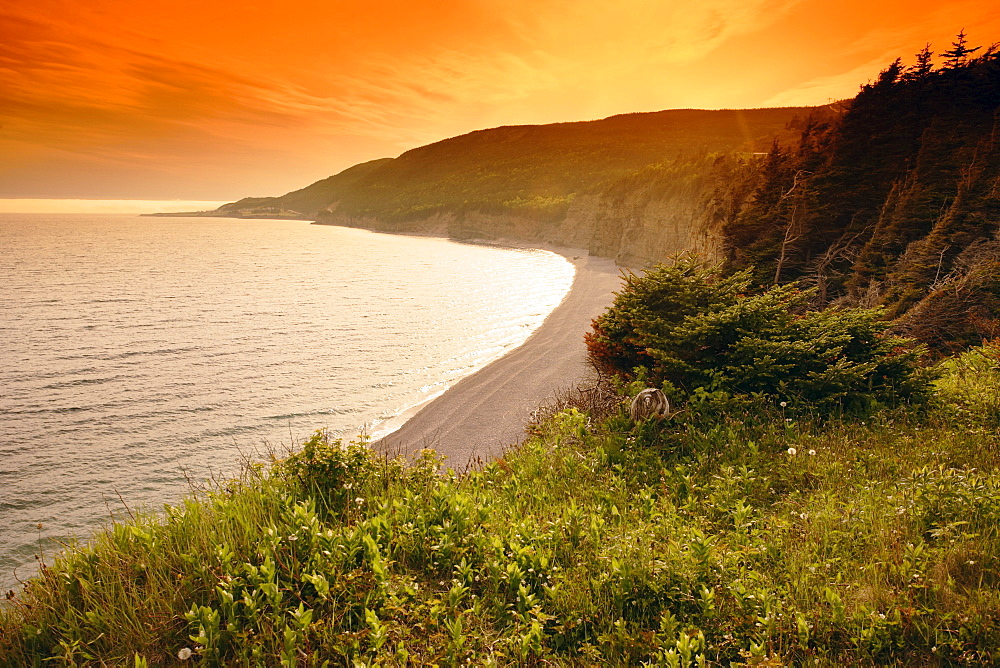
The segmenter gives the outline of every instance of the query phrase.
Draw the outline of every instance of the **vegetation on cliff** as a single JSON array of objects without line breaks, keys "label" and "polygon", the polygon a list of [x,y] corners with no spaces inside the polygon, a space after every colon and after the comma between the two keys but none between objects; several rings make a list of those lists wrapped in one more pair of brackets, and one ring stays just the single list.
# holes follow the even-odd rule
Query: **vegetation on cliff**
[{"label": "vegetation on cliff", "polygon": [[720,225],[726,259],[731,268],[753,267],[760,286],[792,282],[816,287],[816,305],[839,303],[882,306],[902,330],[942,352],[954,351],[1000,333],[1000,247],[996,238],[1000,203],[1000,51],[970,47],[960,34],[938,69],[932,65],[930,46],[917,55],[916,64],[906,67],[897,59],[872,83],[865,86],[837,122],[810,122],[795,146],[774,145],[768,156],[743,174],[743,183],[729,192],[728,214]]},{"label": "vegetation on cliff", "polygon": [[223,206],[208,214],[247,217],[265,215],[274,211],[295,211],[302,217],[344,221],[361,220],[387,227],[405,227],[405,223],[440,213],[507,213],[545,222],[562,217],[575,196],[644,167],[682,155],[696,156],[711,152],[765,150],[774,134],[788,135],[790,125],[816,111],[810,107],[742,110],[677,110],[619,115],[602,120],[529,126],[509,126],[477,131],[413,149],[394,159],[377,160],[357,165],[336,175],[280,197],[251,197]]},{"label": "vegetation on cliff", "polygon": [[601,372],[634,379],[638,372],[657,385],[662,384],[669,397],[683,401],[713,397],[758,397],[829,410],[868,409],[872,401],[890,404],[922,396],[929,378],[919,365],[924,350],[909,340],[887,334],[880,310],[832,307],[821,311],[806,308],[815,292],[787,284],[755,291],[750,269],[726,275],[694,257],[680,257],[670,264],[656,266],[639,276],[629,274],[612,307],[594,321],[593,330],[586,337],[590,361]]},{"label": "vegetation on cliff", "polygon": [[620,115],[597,121],[531,126],[510,126],[474,132],[406,152],[363,181],[321,218],[374,218],[389,226],[438,212],[508,213],[546,220],[563,218],[573,197],[602,184],[674,156],[741,149],[749,152],[765,146],[771,136],[784,132],[793,118],[809,114],[809,107],[747,110],[678,110]]}]

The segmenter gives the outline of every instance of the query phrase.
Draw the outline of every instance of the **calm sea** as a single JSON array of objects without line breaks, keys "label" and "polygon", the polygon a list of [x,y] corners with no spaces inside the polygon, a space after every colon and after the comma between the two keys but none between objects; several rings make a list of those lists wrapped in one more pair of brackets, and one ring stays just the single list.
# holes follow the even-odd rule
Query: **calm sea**
[{"label": "calm sea", "polygon": [[290,221],[0,213],[0,584],[5,588],[35,571],[35,553],[51,558],[56,540],[86,536],[125,506],[153,508],[177,501],[188,491],[186,476],[196,481],[236,472],[241,454],[296,445],[320,427],[349,438],[441,393],[448,385],[523,342],[567,293],[573,279],[573,266],[553,253],[466,245],[438,239],[397,236]]}]

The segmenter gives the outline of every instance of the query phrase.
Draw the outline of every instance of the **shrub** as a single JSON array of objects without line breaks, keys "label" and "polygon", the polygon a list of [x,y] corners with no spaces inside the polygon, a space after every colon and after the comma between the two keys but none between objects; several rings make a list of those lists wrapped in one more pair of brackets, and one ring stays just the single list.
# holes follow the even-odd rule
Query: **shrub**
[{"label": "shrub", "polygon": [[301,450],[291,454],[277,465],[277,472],[291,480],[297,481],[305,491],[322,500],[323,510],[336,514],[341,513],[355,496],[354,491],[364,486],[373,471],[373,464],[366,442],[351,442],[346,444],[340,439],[331,439],[325,431],[319,430],[305,442]]},{"label": "shrub", "polygon": [[806,310],[813,292],[792,285],[776,286],[754,295],[750,269],[723,277],[717,268],[685,255],[669,265],[659,265],[640,275],[630,274],[611,308],[595,320],[586,338],[590,361],[599,371],[631,378],[639,366],[647,369],[651,381],[671,384],[683,394],[760,395],[820,406],[850,408],[923,396],[931,379],[919,365],[925,350],[907,339],[886,334],[880,310],[835,307],[821,311]]}]

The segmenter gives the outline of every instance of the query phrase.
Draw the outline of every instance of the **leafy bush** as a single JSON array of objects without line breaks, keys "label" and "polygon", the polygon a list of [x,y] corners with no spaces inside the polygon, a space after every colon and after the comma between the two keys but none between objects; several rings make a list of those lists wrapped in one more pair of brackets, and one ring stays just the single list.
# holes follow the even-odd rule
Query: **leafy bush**
[{"label": "leafy bush", "polygon": [[943,412],[951,420],[973,427],[982,425],[993,429],[1000,424],[1000,341],[992,341],[945,360],[940,365],[942,376],[935,383],[936,399],[947,409]]},{"label": "leafy bush", "polygon": [[304,443],[302,450],[292,454],[278,464],[278,472],[290,480],[295,480],[307,491],[314,494],[323,501],[324,510],[337,514],[341,513],[354,497],[354,488],[360,489],[371,475],[373,468],[366,442],[352,442],[345,444],[341,439],[331,439],[325,431],[320,430]]},{"label": "leafy bush", "polygon": [[641,276],[631,274],[609,310],[596,319],[586,338],[590,360],[599,371],[630,377],[643,366],[655,382],[668,384],[683,394],[762,395],[827,407],[838,405],[848,408],[921,396],[928,387],[929,375],[919,367],[923,349],[906,339],[886,334],[880,310],[850,308],[807,311],[812,292],[791,285],[777,286],[756,294],[751,294],[751,269],[722,277],[718,269],[685,255],[670,265],[658,265]]}]

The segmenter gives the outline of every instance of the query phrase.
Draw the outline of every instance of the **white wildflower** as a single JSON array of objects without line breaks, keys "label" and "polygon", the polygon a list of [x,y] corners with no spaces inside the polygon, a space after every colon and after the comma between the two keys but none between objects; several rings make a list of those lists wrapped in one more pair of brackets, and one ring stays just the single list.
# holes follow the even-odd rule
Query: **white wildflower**
[{"label": "white wildflower", "polygon": [[808,455],[810,456],[814,456],[816,455],[816,451],[815,449],[811,449],[808,451]]},{"label": "white wildflower", "polygon": [[360,497],[359,497],[355,499],[355,503],[360,506],[361,505],[364,503],[364,499]]},{"label": "white wildflower", "polygon": [[787,402],[781,400],[780,405],[783,408],[787,407]]},{"label": "white wildflower", "polygon": [[184,661],[189,659],[192,655],[192,651],[189,647],[184,647],[178,651],[177,656],[179,660]]},{"label": "white wildflower", "polygon": [[795,456],[797,453],[797,449],[794,447],[790,447],[787,449],[787,453],[791,456]]}]

